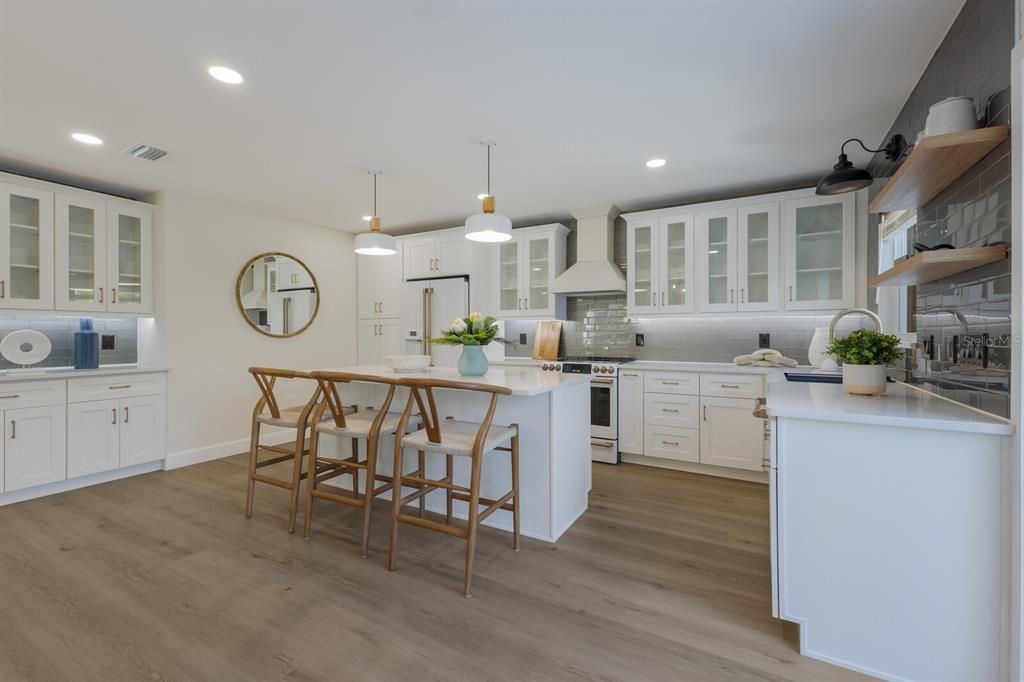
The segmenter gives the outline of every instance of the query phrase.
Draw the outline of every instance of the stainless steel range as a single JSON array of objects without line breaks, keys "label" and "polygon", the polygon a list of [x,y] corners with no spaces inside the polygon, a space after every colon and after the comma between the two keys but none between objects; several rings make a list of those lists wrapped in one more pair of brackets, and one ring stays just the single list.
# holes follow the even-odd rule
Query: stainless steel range
[{"label": "stainless steel range", "polygon": [[617,357],[571,356],[563,360],[542,364],[541,369],[547,371],[556,371],[569,374],[583,374],[591,376],[591,441],[593,461],[618,464],[618,401],[617,382],[620,365],[633,361],[631,358]]}]

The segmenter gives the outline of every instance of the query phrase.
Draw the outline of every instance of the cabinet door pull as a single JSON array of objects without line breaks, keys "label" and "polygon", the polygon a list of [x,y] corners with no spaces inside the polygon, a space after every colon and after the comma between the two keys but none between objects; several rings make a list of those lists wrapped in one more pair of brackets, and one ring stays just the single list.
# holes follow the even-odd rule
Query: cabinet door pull
[{"label": "cabinet door pull", "polygon": [[706,421],[707,421],[707,405],[704,405],[703,408],[703,420]]},{"label": "cabinet door pull", "polygon": [[124,423],[129,423],[129,409],[128,407],[124,407]]},{"label": "cabinet door pull", "polygon": [[528,297],[524,297],[524,304],[523,306],[525,310],[528,310],[529,308],[528,301]]},{"label": "cabinet door pull", "polygon": [[788,288],[788,298],[789,302],[793,302],[793,287],[790,285]]},{"label": "cabinet door pull", "polygon": [[665,292],[662,292],[661,295],[661,305],[664,306],[666,305],[665,298]]},{"label": "cabinet door pull", "polygon": [[128,389],[131,388],[131,385],[112,385],[108,387],[108,390],[124,389]]},{"label": "cabinet door pull", "polygon": [[116,408],[112,408],[112,420],[111,424],[116,426],[116,414],[117,410]]},{"label": "cabinet door pull", "polygon": [[12,419],[11,422],[11,438],[12,440],[16,439],[16,420]]},{"label": "cabinet door pull", "polygon": [[6,280],[0,280],[0,298],[6,298]]},{"label": "cabinet door pull", "polygon": [[522,310],[522,298],[518,298],[517,301],[517,310]]},{"label": "cabinet door pull", "polygon": [[734,292],[735,292],[734,288],[730,288],[730,303],[734,303],[735,302],[734,298]]},{"label": "cabinet door pull", "polygon": [[744,303],[745,301],[745,289],[741,287],[740,292],[740,303]]},{"label": "cabinet door pull", "polygon": [[104,300],[104,290],[101,286],[98,290],[99,295],[98,302],[103,304]]},{"label": "cabinet door pull", "polygon": [[679,442],[677,441],[670,441],[664,440],[663,439],[662,444],[666,445],[679,446]]},{"label": "cabinet door pull", "polygon": [[112,303],[115,304],[117,303],[117,292],[116,288],[111,288]]}]

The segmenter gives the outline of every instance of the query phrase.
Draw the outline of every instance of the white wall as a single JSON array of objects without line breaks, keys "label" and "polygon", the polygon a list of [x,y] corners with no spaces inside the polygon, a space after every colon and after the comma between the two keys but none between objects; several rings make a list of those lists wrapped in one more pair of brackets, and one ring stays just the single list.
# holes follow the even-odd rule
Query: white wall
[{"label": "white wall", "polygon": [[[247,450],[252,408],[259,396],[258,389],[247,369],[251,365],[305,369],[338,366],[356,363],[356,273],[352,234],[280,218],[186,194],[169,192],[156,195],[156,319],[140,322],[140,362],[168,366],[168,469]],[[248,259],[264,251],[284,251],[304,261],[317,277],[321,294],[321,310],[311,327],[297,337],[276,340],[258,333],[245,322],[235,304],[236,276]],[[289,405],[305,401],[313,386],[303,383],[289,391]]]}]

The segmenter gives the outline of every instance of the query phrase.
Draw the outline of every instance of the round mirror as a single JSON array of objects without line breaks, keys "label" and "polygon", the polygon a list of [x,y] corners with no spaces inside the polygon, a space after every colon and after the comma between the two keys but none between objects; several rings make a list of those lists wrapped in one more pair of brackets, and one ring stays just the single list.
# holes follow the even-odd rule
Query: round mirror
[{"label": "round mirror", "polygon": [[248,261],[239,273],[236,286],[236,302],[247,323],[259,332],[272,337],[290,337],[301,333],[311,325],[319,310],[320,298],[318,286],[315,276],[301,260],[287,254],[278,252],[268,252],[254,257]]}]

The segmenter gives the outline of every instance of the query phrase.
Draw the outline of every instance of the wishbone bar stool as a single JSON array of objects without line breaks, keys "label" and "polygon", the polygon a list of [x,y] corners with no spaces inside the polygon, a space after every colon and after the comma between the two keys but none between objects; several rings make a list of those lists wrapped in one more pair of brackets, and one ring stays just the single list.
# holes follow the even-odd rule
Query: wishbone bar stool
[{"label": "wishbone bar stool", "polygon": [[[316,425],[311,434],[307,471],[316,472],[307,483],[304,525],[304,538],[310,539],[312,515],[315,498],[362,508],[363,522],[361,551],[363,558],[367,556],[373,499],[392,488],[392,476],[376,472],[379,444],[381,437],[396,434],[402,414],[389,412],[398,383],[397,379],[347,372],[317,371],[312,373],[324,398],[317,407],[313,419]],[[387,385],[387,393],[379,407],[347,414],[340,397],[339,386],[351,382],[374,383]],[[352,446],[351,455],[344,459],[325,457],[318,452],[321,434],[326,434],[351,439]],[[322,482],[346,474],[352,475],[352,496],[346,496],[324,490],[319,486]],[[366,460],[359,461],[359,440],[367,441]],[[419,428],[419,418],[406,419],[406,430]],[[423,453],[420,453],[419,470],[415,473],[421,476],[425,473]],[[365,471],[363,490],[359,490],[359,471]],[[385,485],[377,487],[377,481],[386,481]],[[424,503],[421,497],[421,516]]]},{"label": "wishbone bar stool", "polygon": [[[291,380],[295,379],[312,381],[312,375],[306,372],[284,369],[252,367],[248,370],[260,388],[261,396],[253,410],[249,455],[247,489],[245,512],[247,519],[252,516],[256,481],[289,490],[290,496],[288,522],[288,532],[294,532],[301,479],[308,477],[308,472],[302,472],[302,461],[305,450],[306,431],[309,425],[311,415],[320,399],[321,388],[316,383],[312,396],[304,405],[284,408],[280,408],[275,390],[278,379]],[[263,424],[294,429],[296,433],[293,447],[263,445],[259,443],[260,431]],[[291,480],[285,480],[258,473],[257,469],[287,461],[293,461]],[[263,450],[278,455],[261,461],[258,456]],[[345,408],[351,413],[353,408]]]},{"label": "wishbone bar stool", "polygon": [[[415,406],[424,425],[423,429],[396,439],[394,451],[392,505],[388,567],[392,571],[396,568],[398,523],[407,523],[466,539],[466,550],[464,576],[464,595],[470,598],[474,554],[478,525],[499,508],[513,513],[513,548],[520,551],[519,495],[519,440],[518,425],[491,426],[499,395],[511,394],[510,388],[464,381],[430,378],[401,378],[398,383],[409,387],[410,394],[397,431],[403,434]],[[490,393],[490,400],[484,417],[480,424],[452,419],[439,420],[433,392],[435,388]],[[484,455],[495,450],[508,451],[511,456],[512,489],[495,500],[480,497],[480,481]],[[446,476],[440,479],[429,479],[424,475],[401,474],[405,448],[446,455]],[[447,510],[445,523],[403,513],[401,507],[438,489],[445,489]],[[468,487],[455,484],[453,478],[453,460],[455,456],[471,457],[471,473]],[[452,500],[466,501],[469,505],[467,526],[463,527],[452,524]],[[418,488],[416,492],[401,497],[402,486]],[[479,505],[487,505],[482,511]]]}]

